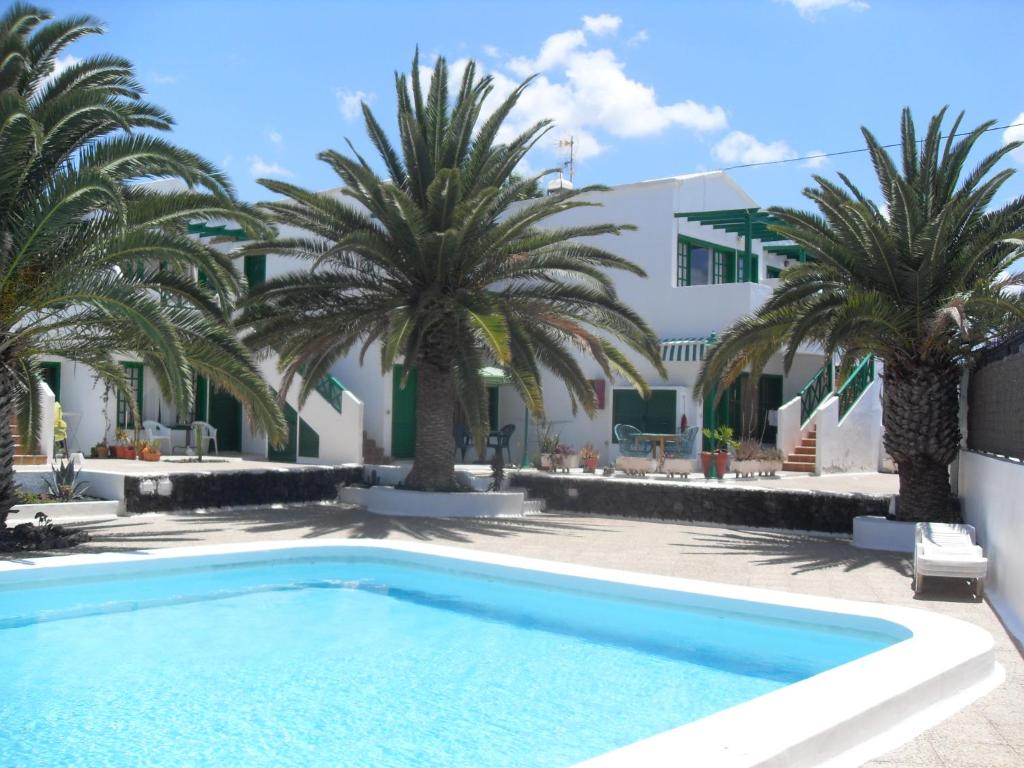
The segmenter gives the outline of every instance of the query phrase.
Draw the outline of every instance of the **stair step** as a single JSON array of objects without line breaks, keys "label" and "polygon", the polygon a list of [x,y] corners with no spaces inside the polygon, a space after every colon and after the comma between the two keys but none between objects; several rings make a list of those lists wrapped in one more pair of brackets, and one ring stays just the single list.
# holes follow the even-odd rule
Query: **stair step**
[{"label": "stair step", "polygon": [[525,499],[523,506],[523,514],[536,514],[543,513],[546,508],[546,501],[543,499]]},{"label": "stair step", "polygon": [[816,456],[816,446],[799,446],[795,448],[793,455],[796,456]]},{"label": "stair step", "polygon": [[47,461],[46,455],[18,454],[16,452],[13,463],[17,465],[45,465]]},{"label": "stair step", "polygon": [[802,472],[815,472],[815,462],[807,462],[787,461],[783,463],[783,471]]}]

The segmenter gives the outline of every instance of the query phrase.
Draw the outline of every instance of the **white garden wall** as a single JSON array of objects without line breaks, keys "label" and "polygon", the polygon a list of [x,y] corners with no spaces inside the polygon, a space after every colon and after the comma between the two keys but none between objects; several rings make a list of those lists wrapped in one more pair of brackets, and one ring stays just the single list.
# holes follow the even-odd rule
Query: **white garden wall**
[{"label": "white garden wall", "polygon": [[978,540],[989,560],[986,595],[1010,632],[1024,643],[1024,464],[1018,461],[962,450],[959,456],[959,490],[964,520],[976,527]]},{"label": "white garden wall", "polygon": [[876,378],[860,397],[843,419],[839,420],[839,399],[833,394],[820,406],[816,414],[817,436],[816,473],[871,471],[878,471],[882,432],[881,419],[881,380]]}]

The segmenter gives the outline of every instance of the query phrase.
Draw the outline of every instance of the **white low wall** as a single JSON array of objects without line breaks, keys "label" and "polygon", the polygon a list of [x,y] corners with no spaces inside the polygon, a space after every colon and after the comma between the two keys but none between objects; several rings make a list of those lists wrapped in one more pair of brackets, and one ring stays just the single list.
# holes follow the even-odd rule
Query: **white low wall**
[{"label": "white low wall", "polygon": [[[42,381],[39,399],[40,416],[37,439],[39,453],[46,455],[48,462],[52,462],[54,455],[55,395],[46,383]],[[23,451],[30,452],[28,446],[23,446]]]},{"label": "white low wall", "polygon": [[801,421],[801,400],[798,395],[782,405],[778,410],[776,446],[785,456],[789,456],[800,442],[802,436]]},{"label": "white low wall", "polygon": [[978,541],[989,560],[989,569],[986,581],[986,596],[1009,630],[1019,640],[1024,642],[1024,464],[1017,461],[961,450],[959,458],[959,489],[964,519],[976,528]]},{"label": "white low wall", "polygon": [[882,432],[881,399],[881,380],[876,378],[840,422],[839,415],[839,399],[833,394],[820,406],[815,415],[815,422],[817,426],[817,474],[833,472],[877,471],[879,467],[880,448]]},{"label": "white low wall", "polygon": [[525,494],[521,492],[462,492],[450,493],[403,490],[387,486],[375,486],[368,488],[350,486],[339,488],[338,501],[363,506],[370,512],[383,515],[451,518],[474,517],[522,517]]}]

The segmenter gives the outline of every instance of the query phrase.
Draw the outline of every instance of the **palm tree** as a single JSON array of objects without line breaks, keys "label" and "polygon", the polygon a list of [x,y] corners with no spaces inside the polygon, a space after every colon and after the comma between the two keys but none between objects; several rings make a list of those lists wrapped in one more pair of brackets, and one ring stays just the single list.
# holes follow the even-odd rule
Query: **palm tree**
[{"label": "palm tree", "polygon": [[416,53],[410,78],[396,74],[399,154],[368,107],[363,105],[366,129],[387,174],[383,179],[353,148],[351,157],[329,149],[317,155],[338,174],[344,185],[340,195],[318,194],[281,181],[261,180],[262,185],[288,199],[265,205],[275,220],[295,234],[247,246],[248,253],[273,252],[311,261],[311,268],[269,280],[256,290],[241,320],[251,329],[247,340],[255,349],[276,349],[281,355],[283,391],[300,371],[304,376],[299,395],[301,400],[338,359],[356,347],[362,358],[373,343],[380,342],[382,368],[386,373],[400,359],[417,370],[415,461],[404,485],[412,489],[455,489],[453,423],[457,401],[478,437],[486,420],[486,393],[479,369],[490,364],[502,365],[532,413],[543,415],[541,371],[546,368],[567,385],[573,406],[592,413],[596,399],[574,353],[589,353],[609,376],[617,372],[646,393],[646,385],[633,364],[607,336],[620,340],[662,372],[656,339],[642,318],[620,302],[605,269],[613,268],[643,275],[637,265],[584,242],[584,238],[621,233],[626,227],[609,224],[541,228],[537,225],[575,207],[596,205],[580,197],[598,187],[522,202],[540,178],[509,179],[527,152],[548,129],[549,121],[540,121],[504,145],[495,138],[529,81],[522,83],[486,118],[480,113],[493,85],[490,77],[477,77],[475,63],[468,63],[453,103],[449,104],[447,64],[438,58],[425,96]]},{"label": "palm tree", "polygon": [[787,208],[770,209],[784,223],[773,228],[805,249],[814,260],[785,269],[776,292],[758,311],[723,333],[701,372],[697,391],[708,394],[716,381],[732,382],[748,366],[758,372],[774,353],[784,348],[787,371],[801,344],[819,344],[827,355],[841,355],[840,375],[866,354],[882,360],[884,446],[896,463],[901,484],[897,516],[905,520],[936,520],[953,515],[948,468],[959,447],[958,411],[960,378],[981,347],[1024,324],[1024,274],[1009,275],[1010,266],[1021,255],[1024,197],[990,211],[986,210],[1013,169],[994,171],[1001,158],[1021,144],[1012,142],[986,156],[966,176],[963,169],[976,142],[995,125],[993,120],[960,135],[961,113],[946,136],[942,134],[945,108],[931,119],[924,140],[918,140],[910,110],[902,113],[901,168],[866,128],[862,129],[879,183],[884,209],[867,197],[842,173],[840,185],[815,175],[817,186],[803,191],[821,213],[815,214]]},{"label": "palm tree", "polygon": [[[86,364],[114,386],[127,387],[117,356],[136,354],[153,371],[163,391],[184,407],[191,403],[193,371],[208,377],[247,404],[254,420],[278,439],[284,432],[283,418],[250,355],[231,329],[228,313],[243,284],[230,258],[186,235],[188,222],[229,218],[262,233],[269,231],[261,215],[237,202],[227,178],[209,163],[153,134],[171,128],[171,117],[145,100],[130,63],[116,56],[89,56],[57,72],[57,58],[70,43],[103,30],[94,18],[83,16],[55,20],[44,10],[19,3],[0,16],[0,529],[14,502],[12,415],[18,414],[23,435],[34,432],[40,383],[39,356],[57,355]],[[170,191],[138,182],[157,178],[178,180]],[[197,269],[205,275],[205,286],[196,281]]]}]

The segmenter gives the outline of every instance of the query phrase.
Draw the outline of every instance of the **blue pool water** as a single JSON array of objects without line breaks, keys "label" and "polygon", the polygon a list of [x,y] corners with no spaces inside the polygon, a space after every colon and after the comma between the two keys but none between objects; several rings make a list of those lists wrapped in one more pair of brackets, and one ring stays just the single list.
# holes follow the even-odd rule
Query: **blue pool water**
[{"label": "blue pool water", "polygon": [[897,628],[854,631],[801,622],[757,619],[727,603],[686,609],[655,600],[611,599],[589,592],[459,572],[457,561],[434,558],[431,564],[403,561],[400,555],[362,553],[327,558],[191,568],[118,578],[94,576],[47,584],[0,585],[0,765],[32,767],[228,768],[258,767],[486,768],[490,766],[566,766],[700,718],[867,654],[903,639]]}]

